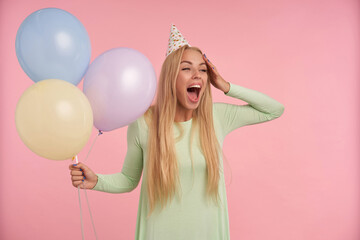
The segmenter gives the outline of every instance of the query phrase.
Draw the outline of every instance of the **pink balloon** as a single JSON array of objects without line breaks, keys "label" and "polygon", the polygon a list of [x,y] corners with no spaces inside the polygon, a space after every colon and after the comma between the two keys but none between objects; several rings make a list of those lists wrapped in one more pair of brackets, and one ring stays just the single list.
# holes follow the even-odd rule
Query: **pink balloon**
[{"label": "pink balloon", "polygon": [[130,48],[114,48],[103,53],[94,60],[90,65],[87,71],[84,79],[83,90],[89,101],[92,107],[94,118],[94,125],[98,130],[105,131],[110,131],[125,126],[129,124],[145,113],[145,112],[151,104],[155,95],[157,82],[156,81],[156,75],[153,67],[148,58],[138,51]]}]

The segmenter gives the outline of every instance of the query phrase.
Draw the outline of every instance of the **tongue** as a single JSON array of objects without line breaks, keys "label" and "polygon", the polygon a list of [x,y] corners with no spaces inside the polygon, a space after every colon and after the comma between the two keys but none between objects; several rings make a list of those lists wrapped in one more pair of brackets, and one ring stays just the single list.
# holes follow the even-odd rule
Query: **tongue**
[{"label": "tongue", "polygon": [[195,91],[193,92],[187,92],[188,96],[191,100],[195,101],[197,97],[197,93]]}]

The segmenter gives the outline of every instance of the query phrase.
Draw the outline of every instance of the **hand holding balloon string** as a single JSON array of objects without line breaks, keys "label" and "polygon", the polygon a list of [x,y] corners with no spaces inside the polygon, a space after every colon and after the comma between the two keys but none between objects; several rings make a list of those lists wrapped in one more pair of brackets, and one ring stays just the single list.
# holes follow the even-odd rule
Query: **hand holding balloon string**
[{"label": "hand holding balloon string", "polygon": [[76,159],[76,163],[74,164],[69,165],[70,173],[73,187],[79,187],[83,189],[90,189],[94,188],[97,183],[98,179],[98,176],[86,165],[82,163],[77,161],[77,157],[73,157]]}]

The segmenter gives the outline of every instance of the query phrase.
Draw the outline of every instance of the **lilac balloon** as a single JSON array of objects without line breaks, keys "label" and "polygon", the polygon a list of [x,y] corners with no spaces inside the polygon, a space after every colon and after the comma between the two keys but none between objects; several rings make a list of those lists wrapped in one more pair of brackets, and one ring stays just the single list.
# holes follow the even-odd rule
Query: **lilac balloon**
[{"label": "lilac balloon", "polygon": [[90,65],[85,76],[83,86],[83,91],[88,98],[93,110],[94,120],[94,126],[101,131],[110,131],[125,126],[129,124],[145,113],[145,112],[151,104],[155,95],[157,82],[156,81],[156,75],[153,67],[148,58],[138,51],[130,48],[114,48],[103,53],[94,60]]}]

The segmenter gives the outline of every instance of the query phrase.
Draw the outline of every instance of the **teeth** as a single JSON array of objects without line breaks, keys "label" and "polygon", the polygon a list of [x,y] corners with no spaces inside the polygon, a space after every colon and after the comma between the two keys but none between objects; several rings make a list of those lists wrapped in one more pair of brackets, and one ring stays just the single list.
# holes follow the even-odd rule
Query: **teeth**
[{"label": "teeth", "polygon": [[201,88],[200,85],[193,85],[188,88],[190,88],[194,87],[195,88]]}]

